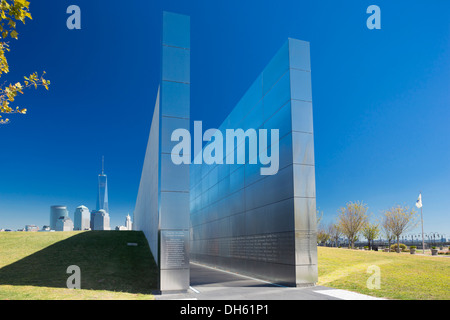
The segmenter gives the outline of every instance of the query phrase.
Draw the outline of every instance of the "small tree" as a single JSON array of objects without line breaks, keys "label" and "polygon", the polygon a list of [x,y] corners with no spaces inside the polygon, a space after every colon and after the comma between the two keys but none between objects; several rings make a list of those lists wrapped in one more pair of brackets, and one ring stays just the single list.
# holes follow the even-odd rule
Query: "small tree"
[{"label": "small tree", "polygon": [[391,243],[394,238],[389,227],[389,223],[386,217],[387,216],[384,216],[381,225],[381,227],[388,242],[388,248],[392,247],[391,246]]},{"label": "small tree", "polygon": [[330,236],[325,228],[319,228],[318,232],[317,233],[317,239],[319,244],[325,244],[330,238]]},{"label": "small tree", "polygon": [[338,224],[343,234],[347,236],[347,237],[351,243],[351,248],[354,249],[354,244],[358,234],[362,229],[365,225],[367,221],[367,217],[366,213],[368,208],[367,209],[367,205],[362,202],[348,202],[346,206],[339,209]]},{"label": "small tree", "polygon": [[369,220],[365,225],[362,230],[362,234],[368,241],[368,246],[370,251],[372,249],[371,242],[373,242],[373,240],[377,238],[380,232],[379,225],[379,223],[371,223]]},{"label": "small tree", "polygon": [[338,247],[338,243],[339,239],[342,235],[342,232],[338,224],[334,223],[329,226],[329,234],[331,239],[335,242],[335,246]]},{"label": "small tree", "polygon": [[[396,238],[397,242],[397,249],[400,245],[399,239],[402,234],[409,231],[417,226],[416,215],[416,211],[406,206],[402,206],[398,205],[387,210],[384,213],[383,227],[388,230],[389,234]],[[399,250],[396,251],[399,252]]]}]

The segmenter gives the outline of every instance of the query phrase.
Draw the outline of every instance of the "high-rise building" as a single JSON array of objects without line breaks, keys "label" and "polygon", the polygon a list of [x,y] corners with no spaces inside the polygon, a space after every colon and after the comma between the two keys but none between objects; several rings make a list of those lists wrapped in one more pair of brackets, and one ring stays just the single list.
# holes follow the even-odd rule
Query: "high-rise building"
[{"label": "high-rise building", "polygon": [[91,230],[110,230],[110,220],[108,204],[108,195],[107,180],[107,176],[104,172],[104,157],[102,157],[102,171],[100,175],[99,173],[98,180],[97,199],[97,203],[96,210],[92,210],[90,216],[90,226]]},{"label": "high-rise building", "polygon": [[97,204],[96,211],[103,210],[107,213],[109,213],[108,202],[108,195],[107,180],[107,176],[104,172],[104,157],[102,157],[102,172],[98,177],[98,187],[97,200]]},{"label": "high-rise building", "polygon": [[72,220],[67,216],[61,216],[57,221],[55,231],[73,231],[74,225]]},{"label": "high-rise building", "polygon": [[126,219],[125,224],[126,230],[127,230],[131,231],[132,229],[132,223],[131,218],[129,214],[128,213]]},{"label": "high-rise building", "polygon": [[51,206],[50,215],[50,229],[52,230],[56,230],[56,224],[59,218],[62,217],[68,217],[68,211],[66,206],[58,205],[53,205],[55,206]]},{"label": "high-rise building", "polygon": [[92,211],[91,217],[93,217],[92,230],[111,230],[110,227],[110,219],[109,214],[104,210],[103,209],[93,212]]},{"label": "high-rise building", "polygon": [[82,206],[77,207],[74,214],[74,230],[89,230],[90,228],[90,213],[88,208],[82,205]]}]

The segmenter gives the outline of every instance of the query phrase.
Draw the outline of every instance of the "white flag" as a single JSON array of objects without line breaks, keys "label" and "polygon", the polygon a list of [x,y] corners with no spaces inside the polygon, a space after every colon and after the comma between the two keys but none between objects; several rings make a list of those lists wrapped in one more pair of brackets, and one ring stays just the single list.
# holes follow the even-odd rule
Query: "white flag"
[{"label": "white flag", "polygon": [[422,207],[422,203],[421,194],[419,194],[418,200],[416,202],[416,206],[417,208],[421,208]]}]

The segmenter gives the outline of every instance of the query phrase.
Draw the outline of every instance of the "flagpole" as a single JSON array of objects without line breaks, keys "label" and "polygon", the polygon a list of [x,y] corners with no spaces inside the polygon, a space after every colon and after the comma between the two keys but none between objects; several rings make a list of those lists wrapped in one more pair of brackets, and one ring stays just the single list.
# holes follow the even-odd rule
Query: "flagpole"
[{"label": "flagpole", "polygon": [[[425,254],[424,236],[423,225],[423,210],[422,212],[423,208],[422,210],[423,205],[421,205],[421,217],[422,233],[422,242],[423,250],[423,254]],[[421,191],[420,193],[420,198],[421,196]]]}]

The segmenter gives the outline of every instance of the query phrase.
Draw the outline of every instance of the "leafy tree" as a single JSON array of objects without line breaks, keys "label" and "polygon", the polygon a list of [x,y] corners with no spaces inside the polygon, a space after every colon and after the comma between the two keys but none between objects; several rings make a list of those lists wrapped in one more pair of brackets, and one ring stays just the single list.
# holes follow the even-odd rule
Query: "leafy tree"
[{"label": "leafy tree", "polygon": [[415,209],[410,209],[406,206],[402,206],[398,205],[389,209],[384,212],[384,218],[383,222],[384,228],[388,230],[389,233],[397,239],[397,248],[399,248],[400,242],[399,243],[400,236],[404,233],[409,231],[417,226],[416,213]]},{"label": "leafy tree", "polygon": [[[25,24],[26,19],[33,19],[29,11],[29,2],[25,0],[0,0],[0,77],[9,72],[9,65],[5,54],[10,51],[9,48],[8,37],[14,39],[18,39],[17,22],[21,22]],[[51,81],[44,79],[45,71],[40,77],[36,71],[30,75],[24,77],[23,83],[17,82],[14,84],[11,83],[7,85],[4,84],[0,86],[0,113],[7,114],[11,114],[15,113],[20,114],[25,114],[27,109],[18,107],[14,108],[9,105],[11,104],[19,94],[23,94],[23,90],[32,87],[44,86],[48,90]],[[2,116],[0,115],[0,124],[4,124],[9,122],[9,119],[1,119]]]},{"label": "leafy tree", "polygon": [[382,219],[381,227],[388,242],[388,248],[391,248],[391,243],[393,239],[394,241],[394,237],[389,226],[389,222],[386,216],[383,216],[383,221]]},{"label": "leafy tree", "polygon": [[379,223],[373,222],[375,223],[371,223],[369,220],[365,225],[362,230],[362,234],[368,241],[368,246],[370,251],[371,249],[371,242],[378,237],[378,236],[380,232]]},{"label": "leafy tree", "polygon": [[317,234],[317,239],[319,244],[324,244],[330,239],[330,235],[328,231],[328,228],[324,226],[320,226],[318,229]]},{"label": "leafy tree", "polygon": [[367,209],[367,205],[362,202],[348,202],[346,206],[339,209],[338,224],[343,234],[348,238],[351,243],[351,248],[354,249],[354,244],[358,234],[367,223],[367,217],[366,213],[368,208]]},{"label": "leafy tree", "polygon": [[330,236],[331,239],[335,242],[335,246],[338,247],[338,243],[339,239],[342,235],[342,232],[338,224],[334,223],[329,226],[329,230],[328,232]]}]

